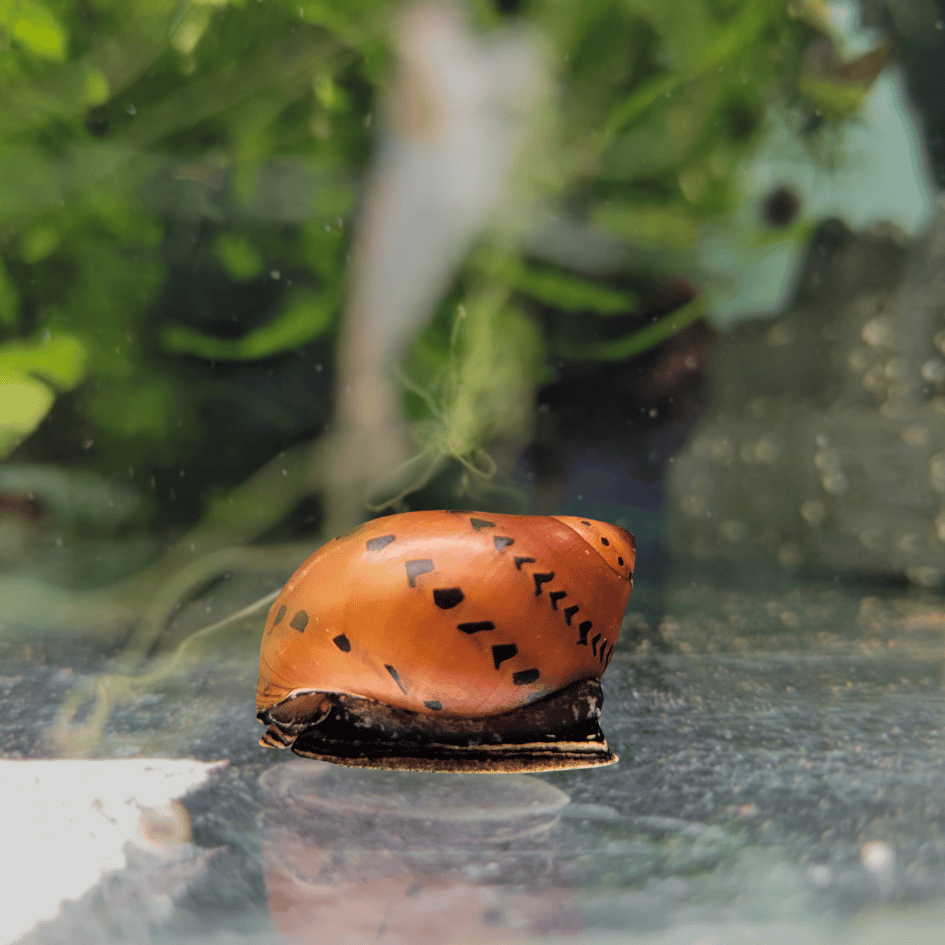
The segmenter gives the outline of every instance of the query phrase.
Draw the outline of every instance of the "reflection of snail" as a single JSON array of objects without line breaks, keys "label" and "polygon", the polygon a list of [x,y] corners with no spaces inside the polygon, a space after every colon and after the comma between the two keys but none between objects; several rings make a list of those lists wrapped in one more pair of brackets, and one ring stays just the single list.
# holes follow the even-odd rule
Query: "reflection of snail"
[{"label": "reflection of snail", "polygon": [[322,764],[292,763],[273,767],[259,779],[266,799],[261,839],[269,906],[275,928],[294,939],[351,943],[393,941],[414,945],[509,937],[580,931],[578,909],[557,878],[550,832],[568,799],[563,792],[535,778],[512,775],[497,777],[455,774],[432,776],[413,773],[353,771]]},{"label": "reflection of snail", "polygon": [[257,698],[258,716],[268,727],[260,743],[348,765],[439,770],[518,771],[590,766],[614,762],[598,723],[602,698],[598,681],[613,653],[631,586],[636,551],[633,536],[616,526],[580,518],[499,515],[462,512],[416,512],[377,519],[321,547],[291,578],[271,608],[262,643]]}]

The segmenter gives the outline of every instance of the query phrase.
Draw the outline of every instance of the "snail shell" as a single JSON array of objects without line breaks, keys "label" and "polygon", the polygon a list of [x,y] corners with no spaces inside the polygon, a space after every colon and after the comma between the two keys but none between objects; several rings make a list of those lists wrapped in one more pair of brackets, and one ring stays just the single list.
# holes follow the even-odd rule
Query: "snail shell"
[{"label": "snail shell", "polygon": [[533,770],[613,762],[597,723],[602,701],[598,681],[613,655],[632,582],[635,553],[634,536],[614,525],[575,517],[520,516],[463,512],[413,512],[376,519],[322,546],[298,569],[272,605],[262,640],[256,710],[268,729],[261,743],[348,764],[458,770]]}]

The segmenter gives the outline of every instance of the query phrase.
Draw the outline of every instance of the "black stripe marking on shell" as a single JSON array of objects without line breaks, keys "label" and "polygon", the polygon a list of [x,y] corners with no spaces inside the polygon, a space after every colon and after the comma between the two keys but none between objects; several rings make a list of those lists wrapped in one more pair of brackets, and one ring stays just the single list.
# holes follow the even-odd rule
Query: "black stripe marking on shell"
[{"label": "black stripe marking on shell", "polygon": [[588,620],[583,622],[579,625],[580,639],[576,642],[580,645],[588,646],[588,635],[593,626],[592,621]]},{"label": "black stripe marking on shell", "polygon": [[450,609],[456,606],[463,601],[464,595],[460,587],[456,587],[434,589],[433,596],[435,604],[442,609]]},{"label": "black stripe marking on shell", "polygon": [[579,611],[579,605],[572,605],[572,606],[565,608],[563,612],[566,620],[566,624],[570,627],[573,616]]},{"label": "black stripe marking on shell", "polygon": [[366,548],[368,551],[375,552],[382,550],[395,540],[395,535],[389,534],[390,535],[381,536],[370,539],[366,542]]},{"label": "black stripe marking on shell", "polygon": [[496,527],[494,522],[474,517],[470,519],[471,526],[477,531],[487,528],[492,528]]},{"label": "black stripe marking on shell", "polygon": [[538,680],[540,673],[538,669],[528,669],[514,673],[512,678],[515,685],[526,685],[534,682]]},{"label": "black stripe marking on shell", "polygon": [[535,563],[536,559],[530,557],[526,557],[514,556],[514,562],[518,570],[521,570],[523,564],[528,563]]},{"label": "black stripe marking on shell", "polygon": [[304,632],[307,626],[309,619],[308,615],[304,610],[300,610],[295,613],[290,622],[290,626],[300,632]]},{"label": "black stripe marking on shell", "polygon": [[287,607],[283,604],[278,611],[275,617],[273,622],[273,626],[278,625],[284,618],[287,611]]},{"label": "black stripe marking on shell", "polygon": [[405,564],[409,587],[413,588],[416,587],[416,578],[421,575],[430,572],[434,570],[434,565],[432,559],[418,559],[414,560],[408,560]]},{"label": "black stripe marking on shell", "polygon": [[491,631],[495,629],[495,624],[490,621],[477,621],[475,622],[467,622],[458,624],[457,628],[465,634],[473,634],[485,631]]},{"label": "black stripe marking on shell", "polygon": [[400,678],[396,669],[391,664],[385,664],[386,669],[403,693],[407,694],[408,692]]},{"label": "black stripe marking on shell", "polygon": [[425,701],[424,704],[427,708],[435,711],[442,710],[443,706],[441,702],[433,700]]},{"label": "black stripe marking on shell", "polygon": [[501,663],[516,656],[518,652],[517,646],[514,644],[493,645],[492,652],[494,664],[497,671],[500,667]]},{"label": "black stripe marking on shell", "polygon": [[351,646],[349,639],[347,638],[345,634],[341,634],[333,638],[333,643],[343,652],[350,652]]},{"label": "black stripe marking on shell", "polygon": [[549,596],[551,601],[552,609],[557,611],[557,601],[567,596],[567,592],[563,591],[550,592]]},{"label": "black stripe marking on shell", "polygon": [[493,538],[496,551],[499,552],[503,550],[514,543],[514,538],[503,536],[495,536]]},{"label": "black stripe marking on shell", "polygon": [[542,584],[546,583],[554,579],[554,572],[549,572],[547,573],[537,573],[533,574],[536,589],[535,592],[535,596],[541,596]]}]

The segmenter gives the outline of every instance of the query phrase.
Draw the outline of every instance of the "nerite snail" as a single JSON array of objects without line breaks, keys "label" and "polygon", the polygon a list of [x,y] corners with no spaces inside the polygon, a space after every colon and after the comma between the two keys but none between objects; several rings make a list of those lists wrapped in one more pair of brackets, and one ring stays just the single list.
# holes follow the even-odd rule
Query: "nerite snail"
[{"label": "nerite snail", "polygon": [[614,762],[598,723],[602,701],[599,680],[613,654],[632,583],[636,544],[630,532],[606,523],[573,517],[521,516],[463,512],[413,512],[376,519],[320,547],[292,576],[271,607],[263,636],[257,694],[258,719],[268,726],[260,744],[346,765],[430,770],[529,771],[601,765]]}]

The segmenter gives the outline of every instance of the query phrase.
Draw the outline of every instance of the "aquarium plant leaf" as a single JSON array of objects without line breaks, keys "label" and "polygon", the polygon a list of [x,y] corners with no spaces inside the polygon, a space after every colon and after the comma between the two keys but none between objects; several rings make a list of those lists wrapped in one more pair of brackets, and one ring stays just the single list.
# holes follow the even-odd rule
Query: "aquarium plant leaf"
[{"label": "aquarium plant leaf", "polygon": [[599,315],[611,315],[631,313],[639,307],[639,297],[634,293],[611,287],[578,274],[555,268],[514,260],[509,262],[501,274],[510,288],[537,301],[560,310],[570,312],[593,312]]},{"label": "aquarium plant leaf", "polygon": [[0,346],[0,457],[4,457],[37,428],[55,401],[56,391],[73,389],[83,377],[86,359],[85,349],[77,338],[65,335],[49,337],[37,342],[11,342]]},{"label": "aquarium plant leaf", "polygon": [[205,334],[185,325],[173,324],[164,329],[162,339],[165,349],[176,354],[186,354],[208,359],[242,361],[259,359],[294,350],[324,335],[333,326],[338,310],[338,301],[334,294],[300,291],[293,296],[282,312],[271,321],[240,337],[226,338]]},{"label": "aquarium plant leaf", "polygon": [[668,314],[654,321],[648,326],[619,339],[604,341],[586,341],[568,340],[560,344],[554,352],[557,356],[575,360],[620,361],[635,357],[663,342],[705,314],[706,306],[701,296]]},{"label": "aquarium plant leaf", "polygon": [[67,34],[56,18],[47,8],[33,0],[1,0],[0,5],[0,23],[5,23],[7,31],[12,38],[26,49],[38,56],[61,62],[65,57],[67,45]]}]

